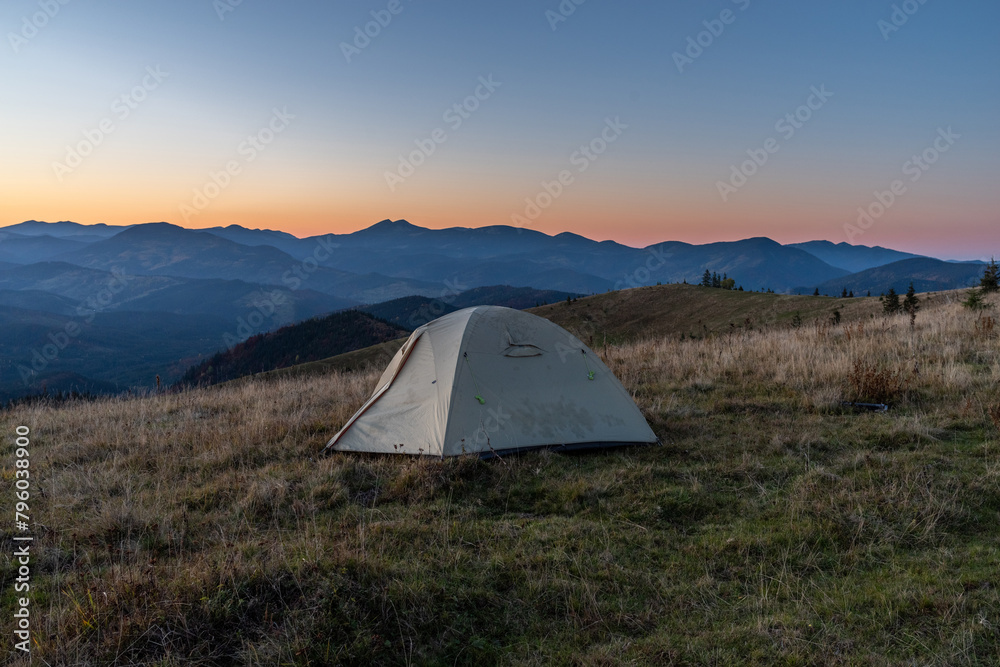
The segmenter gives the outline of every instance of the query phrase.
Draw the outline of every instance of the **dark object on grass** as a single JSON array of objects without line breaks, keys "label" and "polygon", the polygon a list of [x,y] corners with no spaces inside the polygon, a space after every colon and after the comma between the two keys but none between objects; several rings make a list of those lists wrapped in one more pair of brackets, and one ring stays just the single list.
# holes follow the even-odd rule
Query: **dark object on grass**
[{"label": "dark object on grass", "polygon": [[880,403],[868,403],[846,402],[842,402],[841,405],[847,407],[853,407],[859,410],[864,410],[876,412],[887,412],[889,409],[889,405]]}]

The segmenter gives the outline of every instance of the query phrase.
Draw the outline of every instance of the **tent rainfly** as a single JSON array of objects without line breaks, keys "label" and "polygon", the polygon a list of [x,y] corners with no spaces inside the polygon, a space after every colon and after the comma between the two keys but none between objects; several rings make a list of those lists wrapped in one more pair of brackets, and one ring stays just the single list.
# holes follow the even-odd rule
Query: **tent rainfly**
[{"label": "tent rainfly", "polygon": [[329,442],[325,450],[352,451],[440,456],[475,454],[485,457],[534,447],[575,448],[657,443],[656,437],[626,390],[596,354],[566,330],[541,317],[504,307],[479,306],[450,313],[416,329],[389,363],[370,398]]}]

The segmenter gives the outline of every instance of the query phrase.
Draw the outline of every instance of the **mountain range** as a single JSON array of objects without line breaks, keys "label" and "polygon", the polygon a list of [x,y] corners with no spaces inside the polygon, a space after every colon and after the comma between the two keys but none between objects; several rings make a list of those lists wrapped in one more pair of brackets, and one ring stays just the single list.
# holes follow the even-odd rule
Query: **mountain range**
[{"label": "mountain range", "polygon": [[177,380],[187,367],[259,333],[347,308],[360,308],[405,328],[453,309],[479,303],[528,307],[574,296],[660,283],[699,282],[705,270],[734,278],[743,290],[840,294],[842,289],[879,294],[892,287],[901,292],[912,280],[918,289],[949,289],[971,285],[982,271],[982,264],[948,262],[887,249],[821,241],[783,245],[765,237],[700,245],[672,241],[639,248],[568,233],[549,235],[531,229],[503,226],[431,230],[400,220],[386,220],[356,232],[299,238],[285,232],[232,226],[194,230],[162,222],[121,226],[29,221],[0,229],[0,399],[48,389],[86,388],[98,392],[153,385],[157,374],[167,381]]}]

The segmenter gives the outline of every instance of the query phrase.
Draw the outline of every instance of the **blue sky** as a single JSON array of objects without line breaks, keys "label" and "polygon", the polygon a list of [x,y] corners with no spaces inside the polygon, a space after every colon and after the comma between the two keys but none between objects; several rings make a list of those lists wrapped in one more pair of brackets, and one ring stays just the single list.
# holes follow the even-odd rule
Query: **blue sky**
[{"label": "blue sky", "polygon": [[[194,227],[228,224],[285,229],[299,235],[357,229],[389,217],[432,227],[527,224],[547,233],[567,231],[639,245],[665,240],[704,242],[766,235],[786,243],[821,238],[962,258],[998,254],[1000,134],[994,119],[1000,102],[1000,4],[985,1],[827,2],[740,0],[611,3],[603,0],[499,3],[411,0],[342,3],[185,0],[179,2],[8,0],[0,10],[0,102],[5,113],[0,225],[32,218],[122,223],[165,220]],[[267,126],[276,108],[295,118],[249,163],[237,147]],[[932,147],[941,128],[959,136],[915,182],[904,175],[905,162]],[[609,118],[628,127],[580,172],[572,161],[578,149],[598,139]],[[774,124],[807,103],[814,87],[833,94],[787,139]],[[445,121],[447,110],[475,95],[481,77],[499,84],[456,129]],[[906,189],[866,230],[857,226],[858,208],[867,209],[898,179]],[[778,150],[725,197],[733,173],[770,138],[778,140]],[[112,111],[114,101],[147,81],[148,67],[166,74],[124,118]],[[391,175],[440,127],[447,137],[393,188]],[[233,159],[241,169],[205,206],[190,212],[197,195]],[[115,126],[69,173],[57,169],[106,119]],[[348,60],[343,51],[360,29],[375,33],[372,12],[388,22]],[[542,193],[565,170],[573,179],[550,203]],[[704,44],[679,71],[676,54],[685,54],[691,38]]]}]

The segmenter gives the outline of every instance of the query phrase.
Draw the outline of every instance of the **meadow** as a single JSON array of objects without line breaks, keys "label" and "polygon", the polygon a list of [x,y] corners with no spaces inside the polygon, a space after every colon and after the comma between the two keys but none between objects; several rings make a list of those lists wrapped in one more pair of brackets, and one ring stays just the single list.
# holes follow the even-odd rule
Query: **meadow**
[{"label": "meadow", "polygon": [[[67,665],[732,665],[1000,665],[1000,329],[997,308],[975,313],[959,305],[960,292],[926,296],[916,319],[883,316],[878,299],[839,300],[690,289],[683,293],[731,302],[730,306],[694,307],[689,319],[643,319],[657,299],[656,287],[548,306],[552,318],[590,342],[633,395],[663,445],[567,454],[539,451],[492,460],[340,455],[320,457],[321,448],[368,396],[382,368],[372,365],[252,379],[205,389],[57,404],[25,404],[0,412],[0,432],[11,446],[17,425],[31,428],[34,534],[31,601],[34,664]],[[5,529],[0,567],[3,583],[0,630],[9,639],[15,602],[11,533]],[[14,462],[9,445],[2,461],[4,506],[13,506]],[[843,401],[888,403],[885,414],[843,406]],[[843,311],[839,324],[828,317],[833,307]]]}]

